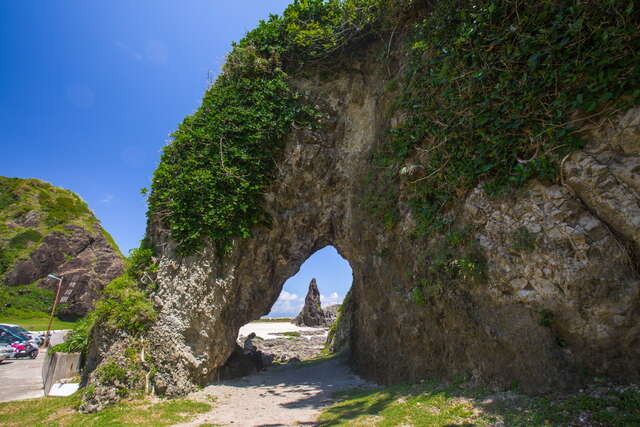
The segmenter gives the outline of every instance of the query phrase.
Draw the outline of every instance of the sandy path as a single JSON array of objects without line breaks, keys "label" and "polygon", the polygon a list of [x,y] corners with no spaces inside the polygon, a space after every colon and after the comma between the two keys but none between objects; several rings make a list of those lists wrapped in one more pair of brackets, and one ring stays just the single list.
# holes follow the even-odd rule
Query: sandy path
[{"label": "sandy path", "polygon": [[204,423],[248,427],[258,426],[267,427],[301,425],[316,425],[315,421],[321,410],[332,403],[332,394],[337,391],[360,387],[372,386],[353,373],[343,362],[335,357],[329,360],[303,365],[290,365],[274,367],[262,373],[217,385],[212,385],[190,396],[190,398],[205,401],[209,400],[211,395],[217,399],[211,412],[202,415],[193,421],[179,426],[197,426]]}]

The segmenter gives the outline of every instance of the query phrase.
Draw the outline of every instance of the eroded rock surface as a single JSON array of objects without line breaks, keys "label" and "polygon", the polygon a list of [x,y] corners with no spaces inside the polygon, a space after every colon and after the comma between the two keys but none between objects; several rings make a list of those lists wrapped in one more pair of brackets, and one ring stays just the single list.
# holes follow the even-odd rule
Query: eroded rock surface
[{"label": "eroded rock surface", "polygon": [[321,355],[325,347],[327,332],[327,328],[320,328],[310,331],[306,330],[292,334],[282,333],[275,333],[281,337],[276,338],[262,338],[253,333],[246,337],[239,337],[239,344],[242,343],[245,354],[260,356],[260,361],[258,365],[260,369],[265,368],[275,363],[282,363],[297,362],[317,357]]},{"label": "eroded rock surface", "polygon": [[46,279],[47,275],[51,273],[64,277],[64,290],[71,289],[65,304],[59,311],[61,318],[75,318],[84,316],[92,309],[102,289],[112,280],[122,274],[124,267],[124,259],[103,236],[98,225],[92,233],[81,227],[73,225],[68,225],[65,232],[55,231],[46,236],[38,247],[30,255],[28,259],[18,262],[14,268],[9,273],[6,280],[8,285],[21,285],[31,283],[41,278],[45,278],[39,286],[56,291],[58,282],[52,279]]},{"label": "eroded rock surface", "polygon": [[292,322],[298,326],[316,327],[327,326],[332,322],[335,317],[330,313],[322,309],[320,294],[315,277],[310,282],[304,305],[300,313]]},{"label": "eroded rock surface", "polygon": [[[6,178],[0,176],[0,285],[14,287],[34,284],[39,287],[57,291],[58,281],[46,278],[50,274],[64,277],[59,313],[62,318],[72,319],[84,316],[92,309],[103,287],[123,272],[124,258],[113,241],[85,202],[74,193],[37,179]],[[13,310],[33,310],[32,306],[14,301]],[[21,287],[11,291],[20,295],[31,291]]]},{"label": "eroded rock surface", "polygon": [[467,244],[476,246],[486,267],[482,280],[446,284],[419,304],[414,297],[424,271],[438,254],[440,234],[416,239],[410,207],[401,199],[398,206],[398,222],[392,229],[372,215],[369,195],[382,184],[376,177],[385,172],[372,166],[371,157],[392,124],[402,120],[387,113],[393,97],[384,87],[389,70],[368,58],[355,58],[326,78],[313,77],[295,82],[325,113],[319,130],[297,129],[289,139],[278,168],[277,178],[264,199],[272,220],[271,227],[255,229],[252,238],[235,240],[232,253],[220,259],[211,245],[192,257],[181,258],[175,254],[175,244],[157,218],[150,221],[148,236],[160,251],[155,301],[160,316],[149,332],[158,369],[154,380],[157,391],[171,395],[184,394],[212,381],[235,347],[239,327],[268,313],[285,283],[312,253],[333,244],[354,270],[351,300],[348,310],[349,332],[340,335],[350,346],[352,363],[359,373],[384,383],[435,377],[462,376],[506,386],[517,380],[524,391],[540,391],[576,385],[584,373],[637,379],[640,374],[640,313],[637,250],[640,215],[639,199],[637,122],[640,114],[636,109],[625,114],[604,133],[593,133],[591,145],[564,161],[564,186],[533,182],[513,196],[496,200],[488,197],[481,186],[464,196],[450,216],[456,229],[469,230]]}]

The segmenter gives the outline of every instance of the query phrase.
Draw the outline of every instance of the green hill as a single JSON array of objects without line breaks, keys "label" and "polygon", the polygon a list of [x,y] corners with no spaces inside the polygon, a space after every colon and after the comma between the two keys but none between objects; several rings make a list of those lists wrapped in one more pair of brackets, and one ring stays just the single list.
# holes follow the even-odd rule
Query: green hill
[{"label": "green hill", "polygon": [[61,317],[72,319],[83,316],[91,307],[103,286],[122,270],[123,256],[111,236],[102,227],[99,221],[83,200],[75,193],[36,179],[25,179],[0,177],[0,319],[17,323],[21,319],[37,319],[50,311],[57,282],[46,278],[48,274],[65,275],[65,291],[75,282],[69,299],[59,307],[58,313]]}]

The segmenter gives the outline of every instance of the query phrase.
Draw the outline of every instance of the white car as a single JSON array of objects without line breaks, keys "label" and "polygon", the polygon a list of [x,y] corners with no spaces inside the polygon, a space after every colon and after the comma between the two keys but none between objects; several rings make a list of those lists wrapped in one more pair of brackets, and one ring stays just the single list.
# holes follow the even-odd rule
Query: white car
[{"label": "white car", "polygon": [[11,357],[13,357],[14,349],[9,345],[0,343],[0,362],[1,362]]}]

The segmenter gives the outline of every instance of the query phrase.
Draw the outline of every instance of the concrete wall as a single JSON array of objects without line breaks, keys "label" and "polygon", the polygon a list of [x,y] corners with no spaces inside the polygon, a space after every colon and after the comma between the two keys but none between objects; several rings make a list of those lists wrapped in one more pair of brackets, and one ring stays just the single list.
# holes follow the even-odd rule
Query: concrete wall
[{"label": "concrete wall", "polygon": [[80,374],[80,365],[81,353],[65,353],[57,352],[52,355],[48,353],[43,364],[42,375],[45,396],[47,396],[52,386],[61,379],[74,377]]}]

